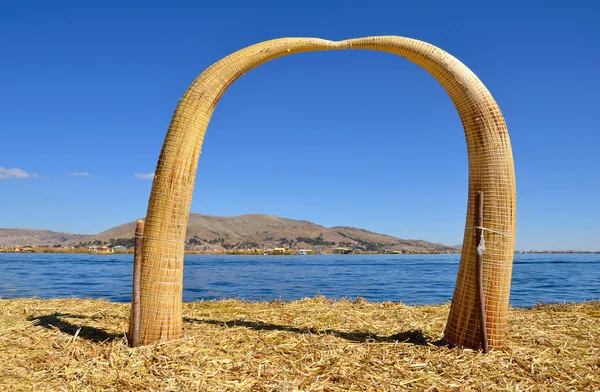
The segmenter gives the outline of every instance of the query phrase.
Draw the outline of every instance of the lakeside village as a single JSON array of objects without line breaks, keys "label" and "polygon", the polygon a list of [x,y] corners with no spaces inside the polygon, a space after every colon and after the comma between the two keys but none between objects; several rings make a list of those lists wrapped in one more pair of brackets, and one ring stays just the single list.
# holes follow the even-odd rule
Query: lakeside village
[{"label": "lakeside village", "polygon": [[[435,249],[427,250],[396,250],[370,251],[354,248],[348,248],[342,247],[327,249],[316,248],[298,249],[283,247],[270,248],[220,249],[216,249],[208,247],[192,248],[186,246],[185,251],[186,254],[221,254],[244,255],[302,255],[325,254],[441,254],[460,253],[460,249],[454,250],[439,250]],[[7,246],[0,244],[0,252],[23,253],[84,253],[104,255],[113,254],[124,254],[133,253],[133,247],[127,247],[120,245],[112,247],[108,245],[90,245],[86,247],[69,246],[65,247],[51,247],[30,245],[24,246],[19,245]]]},{"label": "lakeside village", "polygon": [[[328,254],[460,254],[460,247],[450,248],[451,247],[420,249],[386,249],[384,244],[375,243],[350,246],[341,246],[333,247],[334,243],[323,241],[313,241],[321,244],[314,246],[302,247],[300,243],[291,241],[288,246],[270,248],[251,242],[228,244],[221,238],[209,241],[205,245],[196,236],[185,243],[185,254],[221,254],[244,255],[305,255]],[[11,246],[0,244],[0,252],[15,253],[83,253],[103,255],[134,253],[134,239],[120,238],[116,240],[112,239],[108,242],[96,240],[88,242],[82,242],[72,245],[26,245],[22,246],[17,244]],[[600,254],[600,251],[590,251],[562,250],[558,251],[540,250],[514,251],[519,254]],[[286,242],[285,237],[281,242]],[[308,240],[303,238],[299,240]]]},{"label": "lakeside village", "polygon": [[[225,239],[221,238],[206,240],[194,236],[185,242],[185,252],[191,254],[279,255],[343,254],[437,254],[460,253],[460,249],[456,249],[439,244],[428,244],[434,246],[417,248],[410,246],[403,247],[398,244],[375,243],[361,240],[357,243],[343,242],[339,243],[324,240],[322,236],[312,237],[298,237],[294,239],[278,238],[274,240],[270,238],[271,246],[251,241],[228,243]],[[79,242],[74,244],[34,245],[0,245],[0,252],[31,253],[73,253],[106,254],[133,253],[135,238],[120,238],[103,241],[96,239],[86,242]]]}]

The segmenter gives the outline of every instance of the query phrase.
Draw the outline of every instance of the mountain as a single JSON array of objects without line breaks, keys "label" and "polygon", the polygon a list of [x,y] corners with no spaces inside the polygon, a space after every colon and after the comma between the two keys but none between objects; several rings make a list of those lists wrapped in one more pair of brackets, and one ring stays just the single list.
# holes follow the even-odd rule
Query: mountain
[{"label": "mountain", "polygon": [[[325,241],[335,242],[344,241],[344,237],[326,227],[302,220],[296,220],[261,214],[249,214],[230,217],[213,216],[191,213],[188,222],[186,240],[190,240],[195,237],[207,241],[216,240],[222,238],[227,243],[232,243],[248,241],[261,242],[271,242],[277,239],[292,239],[298,237],[317,237],[321,235]],[[135,222],[131,222],[98,234],[96,238],[107,241],[111,238],[130,237],[135,229]]]},{"label": "mountain", "polygon": [[448,250],[452,248],[440,243],[433,243],[422,240],[401,239],[388,235],[376,233],[365,230],[352,227],[333,227],[330,229],[335,231],[346,238],[351,239],[360,244],[366,242],[382,244],[389,244],[389,249],[396,250],[400,250],[404,249],[408,250],[429,249],[440,249]]},{"label": "mountain", "polygon": [[[423,240],[404,240],[391,236],[351,227],[333,227],[329,228],[303,220],[296,220],[261,214],[249,214],[230,217],[213,216],[191,213],[188,222],[186,241],[191,248],[234,249],[288,247],[330,249],[336,247],[344,247],[375,251],[392,250],[423,251],[427,250],[452,251],[453,249],[442,244],[431,243]],[[0,229],[0,243],[7,245],[18,243],[22,245],[64,245],[97,240],[107,242],[113,239],[125,238],[129,239],[134,236],[135,222],[130,222],[110,229],[96,235],[88,235],[57,233],[49,231],[20,229]]]},{"label": "mountain", "polygon": [[47,245],[51,246],[58,245],[64,246],[83,241],[87,241],[93,236],[81,234],[75,234],[55,232],[48,230],[26,229],[19,229],[5,228],[0,230],[0,244],[11,246],[16,244],[23,245],[29,245],[42,246]]}]

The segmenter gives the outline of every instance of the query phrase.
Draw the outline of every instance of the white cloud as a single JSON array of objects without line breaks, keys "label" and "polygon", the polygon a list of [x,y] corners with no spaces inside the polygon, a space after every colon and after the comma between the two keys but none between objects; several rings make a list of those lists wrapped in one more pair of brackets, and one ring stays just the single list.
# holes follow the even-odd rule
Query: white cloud
[{"label": "white cloud", "polygon": [[153,180],[155,175],[154,171],[149,173],[135,173],[134,176],[141,179],[148,180]]},{"label": "white cloud", "polygon": [[12,168],[8,169],[2,166],[0,166],[0,179],[23,178],[37,178],[38,176],[36,173],[30,174],[20,169],[16,168]]},{"label": "white cloud", "polygon": [[90,173],[86,172],[69,172],[68,174],[72,176],[85,177],[89,177],[91,176]]}]

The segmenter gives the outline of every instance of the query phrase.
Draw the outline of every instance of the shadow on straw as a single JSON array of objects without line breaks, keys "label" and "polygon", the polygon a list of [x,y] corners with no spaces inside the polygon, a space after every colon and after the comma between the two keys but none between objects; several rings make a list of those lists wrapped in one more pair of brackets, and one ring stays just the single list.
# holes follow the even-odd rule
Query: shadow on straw
[{"label": "shadow on straw", "polygon": [[36,317],[31,317],[27,319],[33,322],[37,325],[51,330],[58,329],[60,332],[98,343],[105,342],[110,342],[123,337],[122,335],[111,333],[99,328],[72,323],[64,319],[66,318],[73,319],[97,319],[97,317],[91,316],[76,315],[67,313],[54,313],[52,314]]},{"label": "shadow on straw", "polygon": [[285,325],[266,323],[258,321],[238,320],[232,320],[226,321],[207,319],[184,318],[184,322],[194,324],[207,324],[223,326],[228,328],[235,327],[243,327],[254,330],[260,331],[264,330],[268,331],[272,330],[292,332],[302,334],[327,334],[354,342],[372,342],[391,343],[395,342],[426,346],[431,345],[441,346],[445,343],[441,341],[435,341],[430,337],[423,334],[421,330],[411,330],[405,331],[389,336],[381,336],[368,332],[348,332],[330,329],[302,328]]}]

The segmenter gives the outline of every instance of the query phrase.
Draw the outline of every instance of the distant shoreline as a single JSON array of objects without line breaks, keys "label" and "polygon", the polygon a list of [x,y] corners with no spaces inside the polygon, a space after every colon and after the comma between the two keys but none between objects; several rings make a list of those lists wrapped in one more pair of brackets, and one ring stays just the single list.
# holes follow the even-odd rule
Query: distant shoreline
[{"label": "distant shoreline", "polygon": [[[255,256],[292,256],[299,255],[298,250],[290,250],[284,253],[273,254],[271,253],[266,254],[262,252],[252,252],[236,250],[232,251],[219,251],[211,252],[190,250],[186,250],[184,254],[205,255],[222,255]],[[329,255],[373,255],[377,254],[384,255],[439,254],[460,254],[460,251],[453,252],[437,251],[424,252],[418,251],[413,251],[402,253],[392,253],[359,251],[344,253],[338,253],[327,251],[322,251],[322,252],[304,255],[306,256]],[[38,248],[33,251],[16,251],[12,250],[0,252],[1,253],[49,253],[72,254],[94,254],[100,256],[106,256],[103,254],[89,253],[87,248],[63,249],[65,248]],[[114,250],[114,254],[133,254],[133,249],[128,249],[126,250]]]},{"label": "distant shoreline", "polygon": [[[324,255],[390,255],[406,255],[445,254],[461,254],[460,249],[454,252],[444,251],[426,251],[392,252],[377,252],[359,251],[344,253],[338,253],[326,251],[318,253],[305,255],[307,256]],[[233,251],[222,251],[208,252],[202,251],[186,250],[184,254],[205,255],[236,255],[241,256],[245,255],[256,256],[293,256],[298,254],[298,250],[290,250],[284,253],[278,254],[267,254],[256,252],[250,252],[237,250]],[[88,249],[84,248],[67,249],[61,248],[38,248],[33,251],[20,251],[8,250],[0,251],[0,253],[51,253],[74,254],[89,254]],[[600,251],[515,251],[515,255],[518,254],[600,254]],[[114,250],[114,254],[133,254],[133,248],[126,250]]]}]

